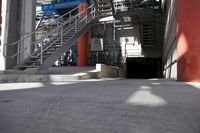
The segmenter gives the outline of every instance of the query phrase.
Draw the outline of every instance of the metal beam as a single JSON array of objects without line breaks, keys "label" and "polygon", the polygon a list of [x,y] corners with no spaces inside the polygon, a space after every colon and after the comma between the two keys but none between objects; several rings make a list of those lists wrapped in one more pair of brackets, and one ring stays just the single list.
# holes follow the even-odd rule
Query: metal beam
[{"label": "metal beam", "polygon": [[79,6],[80,2],[79,0],[76,1],[64,2],[52,4],[49,4],[41,5],[41,8],[43,11],[48,10],[55,10],[67,8],[71,8],[74,7]]},{"label": "metal beam", "polygon": [[45,10],[45,11],[37,24],[35,28],[35,30],[38,30],[39,26],[44,18],[47,12],[47,10]]}]

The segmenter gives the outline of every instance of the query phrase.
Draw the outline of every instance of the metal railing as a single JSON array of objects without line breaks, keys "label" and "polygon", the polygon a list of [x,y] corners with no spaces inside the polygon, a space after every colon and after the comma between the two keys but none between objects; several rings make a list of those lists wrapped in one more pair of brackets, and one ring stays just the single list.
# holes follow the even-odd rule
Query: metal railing
[{"label": "metal railing", "polygon": [[149,0],[149,1],[142,3],[133,3],[129,1],[123,1],[117,2],[113,2],[114,4],[115,13],[120,12],[126,11],[130,10],[128,11],[133,10],[140,10],[146,8],[153,8],[154,10],[154,4],[153,0]]},{"label": "metal railing", "polygon": [[[59,42],[61,46],[62,44],[63,46],[64,36],[66,35],[74,29],[74,33],[76,33],[79,25],[82,24],[86,25],[88,23],[94,18],[95,18],[95,10],[93,5],[91,5],[91,6],[80,12],[79,11],[78,7],[75,8],[69,12],[61,16],[56,19],[57,26],[56,26],[51,30],[44,35],[42,35],[38,36],[38,35],[41,31],[45,31],[46,27],[50,26],[55,25],[55,22],[52,22],[39,28],[38,30],[33,32],[17,41],[13,43],[9,43],[5,44],[4,43],[3,52],[4,57],[9,58],[15,58],[19,56],[22,53],[28,52],[28,56],[33,58],[35,57],[39,57],[40,55],[40,63],[42,63],[44,58],[42,53],[46,50],[51,46]],[[18,51],[14,54],[7,56],[7,52],[8,46],[10,49],[10,47],[14,49],[18,48]],[[20,49],[23,44],[24,46],[24,42],[31,39],[32,41],[32,37],[36,39],[27,45],[22,49]],[[19,60],[18,58],[17,64],[19,64]]]}]

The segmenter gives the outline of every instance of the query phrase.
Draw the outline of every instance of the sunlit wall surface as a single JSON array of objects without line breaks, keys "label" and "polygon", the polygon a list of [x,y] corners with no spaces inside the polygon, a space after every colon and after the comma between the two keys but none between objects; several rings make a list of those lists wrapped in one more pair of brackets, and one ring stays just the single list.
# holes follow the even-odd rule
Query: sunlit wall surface
[{"label": "sunlit wall surface", "polygon": [[119,28],[117,28],[119,34],[117,35],[119,35],[119,39],[121,47],[122,55],[123,58],[132,57],[139,57],[143,56],[142,53],[141,43],[139,33],[139,25],[135,25],[131,27]]},{"label": "sunlit wall surface", "polygon": [[163,74],[165,78],[177,78],[177,58],[176,41],[177,41],[176,38],[176,4],[175,0],[166,0],[164,4],[163,2],[164,11],[165,11],[164,13],[166,17],[166,21],[164,38],[163,43],[164,41],[163,52],[163,62],[164,68]]},{"label": "sunlit wall surface", "polygon": [[200,16],[199,12],[200,2],[199,0],[194,0],[190,1],[186,0],[177,0],[177,50],[177,58],[178,62],[177,66],[178,70],[178,80],[183,81],[194,81],[199,82],[200,80],[200,57],[199,59],[200,53],[200,36],[199,38],[200,32],[200,25],[199,27],[200,21]]}]

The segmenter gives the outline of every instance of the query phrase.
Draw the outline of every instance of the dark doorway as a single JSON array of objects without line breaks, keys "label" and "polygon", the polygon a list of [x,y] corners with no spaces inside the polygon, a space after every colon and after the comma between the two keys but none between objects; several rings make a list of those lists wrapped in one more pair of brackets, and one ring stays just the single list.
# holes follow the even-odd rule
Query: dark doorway
[{"label": "dark doorway", "polygon": [[127,58],[127,65],[126,63],[127,71],[127,78],[137,78],[141,79],[154,78],[161,78],[162,76],[162,64],[161,66],[162,59],[160,58]]}]

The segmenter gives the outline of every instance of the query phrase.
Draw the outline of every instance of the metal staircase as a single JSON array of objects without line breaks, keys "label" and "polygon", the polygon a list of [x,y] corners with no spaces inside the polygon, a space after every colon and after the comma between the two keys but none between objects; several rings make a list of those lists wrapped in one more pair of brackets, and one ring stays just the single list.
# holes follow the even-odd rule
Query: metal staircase
[{"label": "metal staircase", "polygon": [[[78,38],[90,28],[95,21],[96,19],[94,6],[92,5],[89,7],[85,10],[74,15],[71,13],[78,9],[76,8],[60,17],[55,20],[59,22],[60,22],[58,26],[54,28],[50,31],[44,35],[39,34],[41,35],[38,37],[36,37],[35,41],[31,42],[30,44],[26,46],[25,45],[23,49],[17,51],[17,53],[8,56],[7,52],[6,54],[7,49],[13,48],[14,49],[21,47],[23,43],[37,35],[47,27],[53,24],[49,22],[49,24],[42,27],[25,37],[11,44],[5,44],[4,47],[4,57],[9,58],[16,58],[18,59],[16,68],[21,69],[32,68],[45,69],[53,65],[55,62],[57,60],[67,51],[73,46]],[[24,54],[22,53],[28,53],[28,57],[22,62],[17,58]],[[60,21],[58,20],[67,20],[65,21]]]},{"label": "metal staircase", "polygon": [[98,17],[101,18],[109,16],[113,16],[115,13],[114,5],[112,0],[93,0],[94,2],[94,3]]}]

